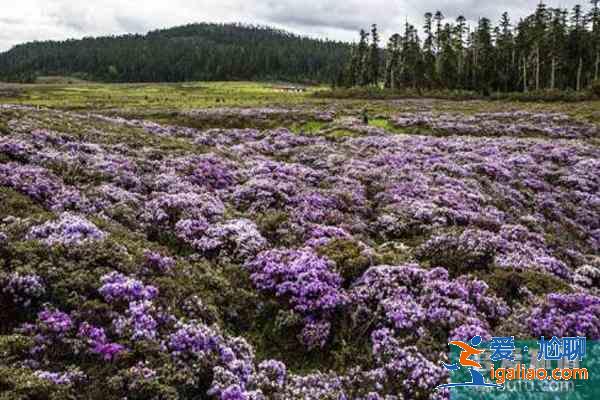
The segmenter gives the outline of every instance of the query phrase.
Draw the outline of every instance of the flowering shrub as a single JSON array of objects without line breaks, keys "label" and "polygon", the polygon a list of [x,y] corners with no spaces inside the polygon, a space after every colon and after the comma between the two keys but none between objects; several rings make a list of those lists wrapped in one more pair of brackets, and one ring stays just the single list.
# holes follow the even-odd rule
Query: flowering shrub
[{"label": "flowering shrub", "polygon": [[93,326],[87,323],[84,323],[80,325],[77,335],[88,343],[90,352],[101,356],[104,361],[111,361],[117,357],[120,354],[125,351],[125,347],[117,343],[112,343],[108,342],[104,329]]},{"label": "flowering shrub", "polygon": [[192,193],[181,193],[175,194],[159,193],[151,201],[147,202],[140,218],[146,224],[154,229],[161,227],[169,228],[173,226],[179,221],[183,219],[210,219],[213,217],[222,215],[224,211],[224,205],[220,200],[207,194],[203,195]]},{"label": "flowering shrub", "polygon": [[28,308],[31,304],[32,300],[38,299],[45,294],[45,287],[39,276],[34,274],[28,275],[24,275],[17,273],[13,273],[8,276],[7,281],[2,290],[12,298],[15,303]]},{"label": "flowering shrub", "polygon": [[70,386],[86,379],[86,375],[82,372],[78,370],[71,371],[62,373],[58,372],[54,372],[38,370],[34,372],[34,375],[40,379],[48,381],[56,385],[61,385]]},{"label": "flowering shrub", "polygon": [[26,324],[20,328],[21,332],[33,338],[35,344],[31,349],[31,355],[41,355],[53,346],[61,343],[74,328],[73,322],[70,316],[62,311],[46,309],[37,313],[37,320],[35,324]]},{"label": "flowering shrub", "polygon": [[183,220],[178,223],[176,227],[179,237],[201,252],[206,253],[219,253],[228,254],[239,259],[244,259],[255,256],[259,252],[266,247],[266,241],[262,236],[253,222],[245,219],[240,219],[214,225],[210,225],[197,220]]},{"label": "flowering shrub", "polygon": [[237,179],[235,172],[235,165],[214,155],[206,155],[192,160],[192,167],[189,178],[192,183],[205,187],[211,190],[217,190],[226,188],[233,185]]},{"label": "flowering shrub", "polygon": [[492,135],[502,135],[508,133],[515,136],[532,135],[541,135],[559,138],[575,138],[591,136],[597,132],[597,128],[591,124],[577,123],[571,120],[566,114],[554,113],[531,113],[523,111],[514,112],[482,113],[471,116],[467,116],[460,114],[448,114],[434,115],[430,113],[404,113],[397,116],[392,120],[397,127],[409,127],[413,126],[426,127],[438,132],[449,134]]},{"label": "flowering shrub", "polygon": [[219,335],[206,326],[195,323],[183,323],[179,325],[174,333],[170,335],[167,344],[172,356],[183,360],[192,358],[201,360],[218,357],[218,350],[222,340]]},{"label": "flowering shrub", "polygon": [[172,257],[164,256],[157,252],[147,251],[144,252],[145,262],[145,266],[149,271],[162,273],[163,274],[170,272],[174,267],[176,262]]},{"label": "flowering shrub", "polygon": [[347,297],[341,286],[341,277],[333,271],[334,266],[332,262],[318,256],[310,250],[271,250],[260,253],[254,260],[245,265],[251,272],[251,278],[254,284],[258,289],[275,294],[278,298],[286,299],[293,310],[308,318],[303,337],[312,348],[316,344],[323,345],[329,332],[329,324],[324,321],[316,322],[312,319],[326,318],[334,311],[346,303]]},{"label": "flowering shrub", "polygon": [[498,234],[487,231],[467,229],[458,236],[446,234],[432,238],[418,249],[419,257],[430,261],[431,265],[445,266],[456,272],[468,272],[472,270],[490,268],[494,262],[499,267],[525,269],[537,269],[566,278],[569,271],[565,264],[551,255],[544,243],[544,239],[538,234],[533,233],[523,226],[517,225],[503,225]]},{"label": "flowering shrub", "polygon": [[[396,383],[398,389],[408,398],[416,397],[420,391],[429,391],[447,380],[447,371],[441,365],[431,362],[418,352],[415,347],[402,347],[394,337],[391,331],[387,329],[381,329],[372,333],[373,353],[377,362],[381,369],[379,372],[384,375],[384,381],[388,380]],[[442,396],[443,392],[437,392]]]},{"label": "flowering shrub", "polygon": [[125,336],[126,330],[129,334],[129,337],[133,340],[156,340],[158,333],[157,331],[158,325],[155,315],[157,312],[153,303],[147,300],[135,301],[130,302],[125,316],[114,320],[113,324],[116,330],[121,336]]},{"label": "flowering shrub", "polygon": [[542,335],[563,337],[566,336],[583,336],[595,340],[600,338],[600,297],[584,294],[549,294],[546,299],[534,308],[529,319],[529,327],[533,335],[537,337]]},{"label": "flowering shrub", "polygon": [[85,218],[69,213],[63,213],[57,221],[50,221],[38,226],[32,228],[29,233],[28,239],[33,240],[40,240],[50,246],[58,244],[67,245],[79,245],[84,243],[103,240],[106,236],[106,234]]},{"label": "flowering shrub", "polygon": [[69,209],[86,209],[85,200],[76,189],[66,187],[60,180],[47,170],[41,167],[25,166],[14,163],[8,163],[6,164],[0,164],[0,184],[14,189],[29,196],[33,199],[43,204],[48,207],[58,211]]},{"label": "flowering shrub", "polygon": [[453,281],[449,279],[447,270],[440,268],[425,270],[416,265],[382,266],[370,267],[350,293],[351,302],[356,305],[360,320],[372,320],[374,316],[379,318],[381,324],[394,328],[398,332],[415,340],[426,335],[434,336],[440,331],[444,336],[441,341],[447,338],[465,340],[459,335],[475,330],[482,333],[484,337],[490,337],[490,328],[499,318],[507,315],[509,311],[507,305],[488,291],[487,285],[483,282],[462,277]]},{"label": "flowering shrub", "polygon": [[101,278],[102,285],[99,290],[100,294],[104,297],[106,301],[111,302],[123,300],[128,301],[151,300],[158,295],[158,289],[151,285],[146,286],[140,281],[116,272],[112,272],[105,275]]},{"label": "flowering shrub", "polygon": [[[45,399],[49,385],[62,398],[84,393],[91,398],[354,400],[446,399],[449,393],[432,389],[448,378],[439,362],[449,340],[505,334],[515,321],[530,336],[586,335],[597,340],[600,233],[600,151],[595,143],[597,126],[558,113],[514,111],[479,115],[404,113],[392,117],[392,124],[415,135],[391,134],[389,125],[369,126],[356,119],[351,108],[333,106],[326,110],[269,108],[190,110],[172,117],[197,126],[254,126],[247,129],[198,129],[154,122],[29,107],[0,105],[0,121],[5,121],[10,134],[0,138],[0,255],[4,272],[0,275],[0,366],[2,390],[19,393],[32,370],[45,383],[23,394]],[[432,102],[393,104],[397,108],[431,109]],[[293,121],[295,130],[271,127]]]}]

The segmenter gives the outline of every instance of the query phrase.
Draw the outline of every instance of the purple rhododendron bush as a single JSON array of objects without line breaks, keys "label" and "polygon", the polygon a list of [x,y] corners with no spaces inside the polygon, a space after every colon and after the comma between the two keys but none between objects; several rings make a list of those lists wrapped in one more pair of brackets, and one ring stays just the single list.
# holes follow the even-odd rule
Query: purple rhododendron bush
[{"label": "purple rhododendron bush", "polygon": [[[390,116],[389,127],[364,123],[357,115],[345,115],[338,109],[209,109],[186,112],[197,125],[183,126],[131,118],[0,105],[0,191],[0,390],[2,399],[119,399],[322,400],[398,400],[447,399],[449,393],[433,389],[450,378],[440,362],[447,361],[447,341],[506,335],[523,339],[557,335],[600,339],[600,151],[598,127],[562,114],[518,111],[468,115],[452,113],[400,112]],[[252,128],[252,122],[283,118],[321,124],[317,132],[285,127]],[[250,126],[202,129],[201,123],[238,117]]]}]

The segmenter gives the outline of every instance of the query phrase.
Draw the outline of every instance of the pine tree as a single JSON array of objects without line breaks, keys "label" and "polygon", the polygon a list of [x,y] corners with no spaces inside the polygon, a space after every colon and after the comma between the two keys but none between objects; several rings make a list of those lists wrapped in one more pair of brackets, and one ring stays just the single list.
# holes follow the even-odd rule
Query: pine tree
[{"label": "pine tree", "polygon": [[458,72],[457,68],[458,64],[458,59],[455,48],[455,44],[453,38],[453,27],[449,24],[446,23],[441,33],[441,50],[439,56],[439,76],[440,82],[443,87],[453,89],[457,87]]},{"label": "pine tree", "polygon": [[561,57],[563,53],[566,40],[566,12],[559,8],[551,9],[552,18],[549,29],[549,36],[551,60],[551,65],[550,88],[553,90],[557,88],[557,71],[561,63]]},{"label": "pine tree", "polygon": [[385,82],[385,88],[396,89],[397,87],[398,73],[400,61],[401,49],[401,36],[398,34],[393,34],[390,38],[387,45],[386,53],[387,59],[386,63]]},{"label": "pine tree", "polygon": [[519,81],[521,83],[523,92],[529,92],[529,62],[531,57],[532,37],[532,18],[528,17],[519,21],[517,28],[517,34],[515,38],[515,45],[518,53],[519,67],[518,66],[520,76]]},{"label": "pine tree", "polygon": [[381,65],[381,61],[379,45],[379,35],[377,29],[377,25],[373,24],[371,28],[371,43],[369,51],[368,69],[369,71],[368,84],[379,85],[379,76]]},{"label": "pine tree", "polygon": [[583,83],[583,72],[585,52],[584,36],[585,36],[586,23],[581,6],[579,5],[575,5],[571,17],[571,31],[569,35],[569,47],[572,59],[576,60],[575,87],[577,91],[581,90]]},{"label": "pine tree", "polygon": [[537,7],[534,16],[534,33],[533,31],[535,45],[534,49],[535,53],[535,86],[536,90],[541,90],[541,77],[542,60],[541,58],[544,51],[543,49],[545,44],[547,21],[548,15],[546,5],[542,2],[540,2]]},{"label": "pine tree", "polygon": [[[443,16],[442,12],[426,13],[423,27],[424,39],[422,46],[416,29],[407,22],[402,36],[397,34],[391,36],[383,53],[378,48],[378,35],[375,25],[372,34],[373,39],[369,45],[365,39],[370,36],[362,30],[361,41],[356,51],[362,47],[361,68],[363,72],[362,84],[373,84],[379,82],[379,71],[383,72],[384,88],[412,87],[418,90],[437,87],[455,89],[476,90],[486,94],[495,91],[509,92],[517,90],[570,89],[582,90],[598,77],[600,66],[600,0],[591,0],[592,8],[588,15],[580,6],[575,6],[570,14],[566,9],[546,7],[545,3],[540,2],[532,14],[524,18],[513,28],[508,13],[503,13],[496,27],[492,27],[488,18],[481,18],[476,28],[472,33],[463,16],[458,17],[455,24],[448,23],[442,24]],[[385,55],[384,68],[380,68],[381,54]]]},{"label": "pine tree", "polygon": [[589,17],[592,24],[592,46],[594,54],[594,80],[600,80],[600,0],[591,0],[590,2],[593,6]]},{"label": "pine tree", "polygon": [[366,31],[362,30],[360,32],[360,40],[358,45],[357,54],[358,60],[356,72],[357,72],[356,82],[362,86],[367,85],[369,81],[368,60],[368,42],[367,42],[369,35]]},{"label": "pine tree", "polygon": [[425,23],[423,27],[425,35],[423,50],[424,53],[423,56],[424,57],[423,62],[425,69],[423,72],[426,81],[429,82],[429,87],[436,79],[436,57],[434,51],[434,42],[435,40],[433,32],[433,15],[429,12],[425,14]]},{"label": "pine tree", "polygon": [[456,24],[454,28],[454,46],[456,49],[458,60],[457,70],[459,79],[460,83],[463,81],[462,76],[463,76],[464,68],[465,57],[464,50],[464,39],[466,32],[466,18],[461,15],[456,18]]},{"label": "pine tree", "polygon": [[494,76],[493,72],[495,67],[494,50],[492,42],[491,27],[490,19],[484,18],[480,18],[478,26],[475,35],[476,65],[475,63],[476,84],[479,91],[485,95],[489,94],[491,92]]},{"label": "pine tree", "polygon": [[436,63],[435,67],[436,73],[436,77],[439,73],[441,68],[440,64],[441,60],[440,54],[442,49],[443,36],[442,27],[442,23],[444,16],[442,12],[438,10],[435,14],[434,18],[436,22]]},{"label": "pine tree", "polygon": [[514,69],[515,67],[515,45],[511,22],[508,13],[504,12],[501,17],[497,31],[496,38],[496,43],[499,64],[498,73],[499,88],[504,91],[514,90],[513,84],[515,77]]}]

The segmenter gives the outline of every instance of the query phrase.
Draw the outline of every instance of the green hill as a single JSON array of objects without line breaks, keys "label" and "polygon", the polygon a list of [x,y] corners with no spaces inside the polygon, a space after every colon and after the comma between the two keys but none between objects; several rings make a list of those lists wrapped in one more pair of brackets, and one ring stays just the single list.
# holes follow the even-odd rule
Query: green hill
[{"label": "green hill", "polygon": [[115,82],[144,82],[206,80],[272,80],[328,82],[336,78],[350,51],[349,45],[338,42],[317,40],[266,27],[238,24],[222,24],[200,23],[149,32],[145,35],[127,35],[92,38],[77,40],[35,42],[19,45],[6,52],[0,54],[0,79],[11,81],[32,81],[37,76],[66,75],[95,80]]}]

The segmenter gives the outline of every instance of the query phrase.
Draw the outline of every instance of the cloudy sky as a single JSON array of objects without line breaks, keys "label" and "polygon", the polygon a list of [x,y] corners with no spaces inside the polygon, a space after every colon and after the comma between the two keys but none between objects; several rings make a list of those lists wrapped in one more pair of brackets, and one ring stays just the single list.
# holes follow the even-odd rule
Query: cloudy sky
[{"label": "cloudy sky", "polygon": [[[370,0],[152,0],[95,0],[91,1],[73,0],[1,0],[6,3],[0,8],[0,51],[4,51],[16,44],[34,40],[60,39],[123,33],[144,33],[149,30],[195,22],[240,22],[265,24],[312,36],[351,41],[355,39],[357,30],[377,22],[385,36],[399,30],[406,19],[418,26],[422,26],[422,14],[440,8],[446,17],[452,19],[461,14],[475,22],[479,16],[487,16],[495,21],[503,11],[508,11],[515,20],[527,14],[536,7],[538,0]],[[549,6],[572,7],[578,0],[546,0]],[[588,0],[579,1],[587,7]]]}]

